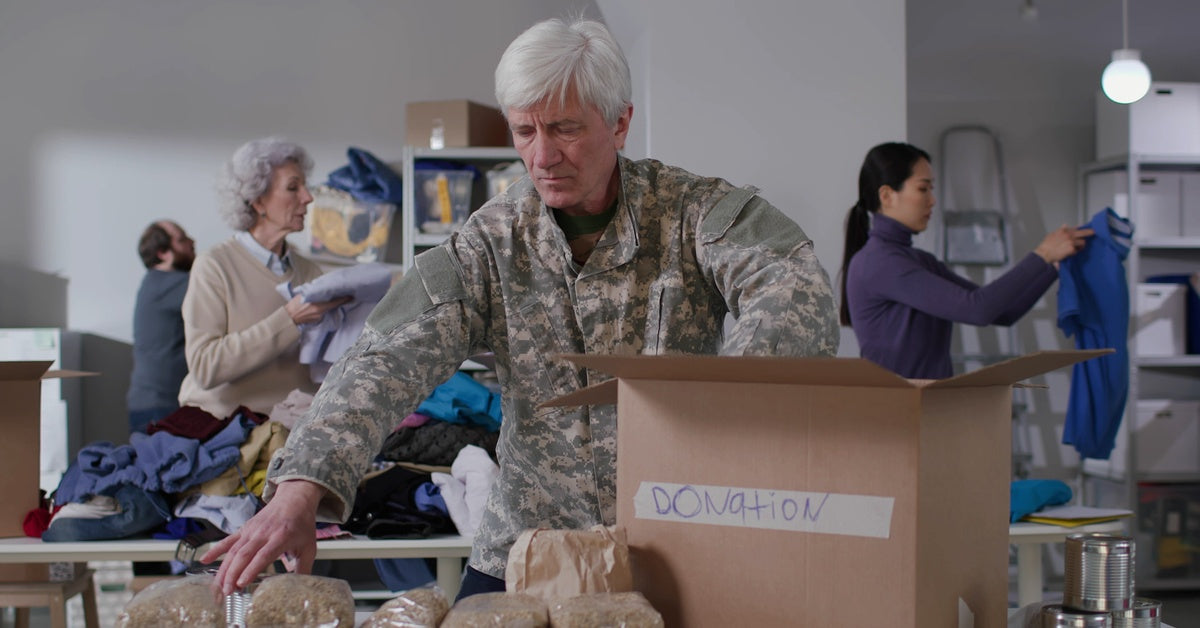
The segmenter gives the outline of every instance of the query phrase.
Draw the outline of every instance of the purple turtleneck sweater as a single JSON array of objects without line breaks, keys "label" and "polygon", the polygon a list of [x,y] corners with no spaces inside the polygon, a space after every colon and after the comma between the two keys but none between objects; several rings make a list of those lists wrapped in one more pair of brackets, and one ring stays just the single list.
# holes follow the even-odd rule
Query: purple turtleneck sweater
[{"label": "purple turtleneck sweater", "polygon": [[931,254],[912,246],[912,231],[893,219],[875,212],[867,243],[851,260],[846,276],[846,289],[852,326],[864,357],[907,378],[918,379],[941,379],[954,374],[950,354],[952,323],[1011,325],[1029,310],[1058,277],[1057,270],[1033,252],[1027,255],[1002,276],[982,287],[954,273]]}]

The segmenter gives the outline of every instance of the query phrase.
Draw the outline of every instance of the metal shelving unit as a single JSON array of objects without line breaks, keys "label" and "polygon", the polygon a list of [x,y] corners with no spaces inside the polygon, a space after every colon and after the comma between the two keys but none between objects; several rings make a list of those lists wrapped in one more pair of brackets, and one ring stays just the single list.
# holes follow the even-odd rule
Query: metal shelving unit
[{"label": "metal shelving unit", "polygon": [[[415,164],[422,160],[436,160],[466,163],[474,166],[483,172],[500,163],[520,160],[516,149],[509,147],[479,147],[432,149],[424,147],[405,146],[400,170],[405,183],[403,192],[404,200],[400,213],[402,228],[401,242],[403,249],[401,264],[405,270],[411,267],[416,254],[426,249],[439,245],[447,238],[449,234],[438,234],[422,233],[418,227],[415,214],[416,198],[414,186],[410,182],[415,181]],[[485,177],[481,176],[474,181],[471,204],[473,211],[487,201],[487,182]]]},{"label": "metal shelving unit", "polygon": [[[1155,525],[1154,508],[1143,505],[1141,497],[1154,486],[1184,487],[1195,484],[1200,490],[1200,470],[1194,473],[1147,472],[1145,462],[1138,460],[1137,430],[1133,429],[1138,409],[1138,400],[1158,398],[1188,400],[1200,399],[1200,355],[1140,356],[1132,327],[1136,316],[1132,316],[1129,343],[1129,391],[1121,428],[1126,446],[1122,469],[1106,461],[1083,460],[1082,470],[1087,499],[1133,509],[1136,513],[1132,533],[1139,542],[1137,588],[1145,590],[1200,589],[1200,569],[1181,569],[1179,578],[1163,574],[1160,564],[1140,561],[1153,561],[1160,549],[1161,532]],[[1200,236],[1144,236],[1137,232],[1139,215],[1139,188],[1142,176],[1163,172],[1200,172],[1200,155],[1164,155],[1130,154],[1080,166],[1078,180],[1079,215],[1082,223],[1090,219],[1092,213],[1107,203],[1093,204],[1088,197],[1088,178],[1101,173],[1124,172],[1127,180],[1119,192],[1127,195],[1127,216],[1136,227],[1126,263],[1126,275],[1132,299],[1137,284],[1152,275],[1200,271]],[[1200,210],[1193,205],[1182,209],[1193,211]],[[1121,503],[1110,503],[1122,495]]]}]

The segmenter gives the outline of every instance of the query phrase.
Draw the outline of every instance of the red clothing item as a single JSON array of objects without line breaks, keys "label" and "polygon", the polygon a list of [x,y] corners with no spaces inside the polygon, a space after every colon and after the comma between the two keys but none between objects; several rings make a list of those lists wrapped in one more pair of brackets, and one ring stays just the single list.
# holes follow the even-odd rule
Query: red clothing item
[{"label": "red clothing item", "polygon": [[184,406],[159,421],[150,423],[145,430],[148,435],[160,431],[166,431],[173,435],[190,438],[204,442],[219,432],[235,417],[243,415],[251,419],[254,424],[260,425],[269,419],[267,415],[252,411],[244,406],[238,406],[228,419],[222,420],[197,407],[191,406]]},{"label": "red clothing item", "polygon": [[46,498],[46,494],[44,490],[39,490],[39,507],[31,510],[26,513],[23,522],[23,530],[26,536],[36,538],[41,538],[43,533],[48,529],[53,516],[62,506],[60,505],[50,509],[50,500]]},{"label": "red clothing item", "polygon": [[166,431],[174,435],[204,441],[216,434],[225,426],[225,422],[215,417],[209,413],[195,406],[184,406],[162,419],[147,424],[146,434],[153,434],[159,431]]}]

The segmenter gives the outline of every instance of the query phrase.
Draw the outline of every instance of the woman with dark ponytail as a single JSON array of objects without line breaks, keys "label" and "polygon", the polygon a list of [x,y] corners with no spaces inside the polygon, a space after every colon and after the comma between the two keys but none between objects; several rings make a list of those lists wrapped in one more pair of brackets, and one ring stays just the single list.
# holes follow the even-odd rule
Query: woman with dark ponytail
[{"label": "woman with dark ponytail", "polygon": [[1058,262],[1080,251],[1093,230],[1072,228],[1065,225],[1047,235],[1039,246],[993,282],[981,287],[955,273],[928,252],[912,247],[912,236],[927,229],[934,202],[931,160],[927,152],[908,143],[882,143],[869,151],[861,167],[858,186],[859,198],[847,215],[844,259],[841,269],[841,323],[853,327],[862,356],[908,378],[937,379],[953,375],[950,353],[952,322],[1011,325],[1027,312],[1058,277]]}]

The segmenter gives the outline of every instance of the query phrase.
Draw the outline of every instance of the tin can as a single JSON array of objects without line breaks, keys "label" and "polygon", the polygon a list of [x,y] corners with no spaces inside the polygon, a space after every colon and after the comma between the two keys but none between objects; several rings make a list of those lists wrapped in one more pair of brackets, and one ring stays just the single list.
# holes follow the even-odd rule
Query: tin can
[{"label": "tin can", "polygon": [[1042,607],[1039,617],[1040,623],[1034,624],[1040,628],[1111,628],[1111,613],[1069,609],[1060,604],[1050,604]]},{"label": "tin can", "polygon": [[1065,608],[1092,611],[1111,611],[1132,608],[1134,596],[1134,583],[1133,576],[1135,553],[1135,543],[1130,537],[1096,533],[1070,535],[1065,539],[1064,591],[1062,604]]},{"label": "tin can", "polygon": [[1111,612],[1113,619],[1112,628],[1161,628],[1161,602],[1153,599],[1137,597],[1134,601],[1133,607],[1129,609],[1115,610]]}]

